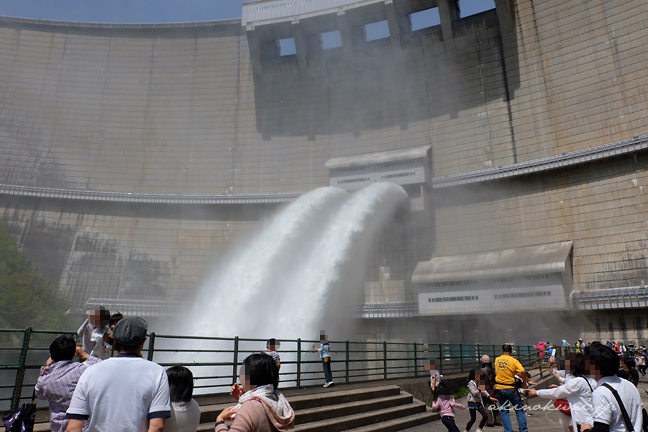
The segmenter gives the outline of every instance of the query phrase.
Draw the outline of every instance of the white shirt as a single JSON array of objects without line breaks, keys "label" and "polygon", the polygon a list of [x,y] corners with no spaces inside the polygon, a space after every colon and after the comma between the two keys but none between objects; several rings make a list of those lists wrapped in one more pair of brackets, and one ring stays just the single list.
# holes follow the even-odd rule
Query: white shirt
[{"label": "white shirt", "polygon": [[89,417],[89,432],[135,432],[148,430],[149,418],[168,418],[170,414],[170,401],[168,381],[165,370],[157,364],[135,356],[119,354],[86,370],[79,380],[67,412],[67,418],[81,420]]},{"label": "white shirt", "polygon": [[639,392],[633,384],[626,380],[615,375],[606,377],[600,379],[592,397],[594,410],[593,418],[592,425],[597,422],[609,425],[609,432],[625,432],[626,428],[622,414],[616,399],[610,390],[602,385],[606,382],[615,389],[619,395],[623,403],[633,425],[635,431],[642,431],[642,410],[643,406]]},{"label": "white shirt", "polygon": [[197,402],[193,399],[189,402],[171,402],[171,417],[165,421],[164,428],[164,432],[196,432],[200,422],[201,411]]},{"label": "white shirt", "polygon": [[569,403],[570,407],[573,430],[577,430],[577,424],[591,421],[591,417],[593,413],[592,392],[590,388],[595,389],[597,385],[596,380],[589,378],[576,377],[569,375],[565,379],[564,384],[556,388],[537,391],[537,395],[542,398],[553,399],[566,399]]},{"label": "white shirt", "polygon": [[107,327],[102,328],[104,329],[98,328],[94,329],[91,334],[91,341],[93,345],[92,351],[89,354],[97,358],[103,359],[105,354],[108,350],[108,345],[105,343],[104,336],[107,330]]},{"label": "white shirt", "polygon": [[89,319],[86,319],[77,331],[78,335],[82,336],[82,344],[83,349],[86,353],[90,353],[94,347],[94,344],[92,340],[92,336],[95,326],[91,324]]}]

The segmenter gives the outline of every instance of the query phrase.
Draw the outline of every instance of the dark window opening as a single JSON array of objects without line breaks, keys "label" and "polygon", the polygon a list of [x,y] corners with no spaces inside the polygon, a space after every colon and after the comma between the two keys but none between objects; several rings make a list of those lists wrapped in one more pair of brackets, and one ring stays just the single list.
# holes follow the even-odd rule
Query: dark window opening
[{"label": "dark window opening", "polygon": [[390,36],[389,32],[388,23],[386,20],[367,24],[365,26],[366,42],[386,38]]},{"label": "dark window opening", "polygon": [[440,19],[439,15],[438,8],[432,8],[410,14],[411,23],[412,31],[428,28],[440,25]]},{"label": "dark window opening", "polygon": [[280,56],[295,55],[296,53],[296,49],[295,42],[294,38],[290,38],[286,39],[281,39],[279,40],[280,48]]}]

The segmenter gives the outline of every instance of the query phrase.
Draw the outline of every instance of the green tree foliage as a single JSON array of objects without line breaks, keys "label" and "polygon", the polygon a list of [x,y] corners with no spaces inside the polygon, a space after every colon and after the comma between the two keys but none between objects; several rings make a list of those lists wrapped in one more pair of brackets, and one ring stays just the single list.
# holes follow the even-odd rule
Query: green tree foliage
[{"label": "green tree foliage", "polygon": [[25,328],[29,326],[35,329],[70,330],[73,326],[71,317],[67,312],[69,305],[66,298],[61,294],[58,287],[53,285],[45,278],[36,274],[31,268],[25,256],[19,252],[14,241],[11,237],[5,224],[0,223],[0,328]]}]

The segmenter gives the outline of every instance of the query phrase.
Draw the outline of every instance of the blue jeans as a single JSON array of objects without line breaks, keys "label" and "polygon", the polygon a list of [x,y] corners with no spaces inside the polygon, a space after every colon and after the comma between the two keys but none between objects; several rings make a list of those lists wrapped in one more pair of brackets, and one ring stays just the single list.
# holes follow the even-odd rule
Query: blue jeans
[{"label": "blue jeans", "polygon": [[324,373],[326,382],[332,382],[333,380],[330,363],[330,358],[327,359],[329,359],[328,363],[324,358],[322,360]]},{"label": "blue jeans", "polygon": [[515,387],[511,389],[496,389],[495,394],[500,406],[501,421],[505,432],[512,432],[512,425],[509,410],[512,406],[515,409],[516,417],[519,429],[520,432],[528,432],[526,417],[519,392]]}]

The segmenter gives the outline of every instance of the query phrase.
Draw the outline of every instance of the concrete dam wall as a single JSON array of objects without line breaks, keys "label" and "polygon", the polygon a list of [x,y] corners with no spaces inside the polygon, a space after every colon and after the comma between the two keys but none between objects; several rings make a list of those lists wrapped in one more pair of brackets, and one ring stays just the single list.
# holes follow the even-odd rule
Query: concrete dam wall
[{"label": "concrete dam wall", "polygon": [[[642,41],[648,36],[648,7],[637,2],[497,0],[497,8],[463,19],[454,0],[398,1],[355,4],[305,15],[191,24],[123,25],[65,23],[0,18],[0,214],[35,267],[68,293],[79,310],[90,297],[180,300],[189,297],[228,246],[276,207],[302,193],[328,184],[332,171],[325,166],[332,159],[430,145],[428,179],[416,187],[426,205],[399,217],[376,243],[367,271],[365,288],[396,286],[398,301],[416,303],[421,292],[441,289],[432,282],[412,282],[417,264],[431,259],[506,250],[548,243],[573,241],[565,293],[643,286],[648,276],[645,197],[645,124],[648,53]],[[441,24],[412,32],[408,15],[425,8],[438,8]],[[389,37],[366,42],[363,25],[384,19],[389,21]],[[323,50],[320,33],[339,28],[343,46]],[[276,40],[294,36],[298,54],[282,56]]]}]

